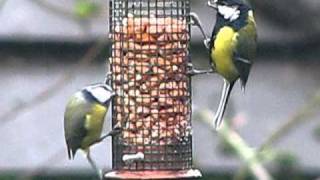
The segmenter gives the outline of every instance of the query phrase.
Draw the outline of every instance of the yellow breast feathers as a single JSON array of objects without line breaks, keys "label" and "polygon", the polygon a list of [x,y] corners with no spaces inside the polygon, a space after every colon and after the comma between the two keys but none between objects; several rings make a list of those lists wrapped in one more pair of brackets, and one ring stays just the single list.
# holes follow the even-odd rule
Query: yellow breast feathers
[{"label": "yellow breast feathers", "polygon": [[102,129],[104,121],[104,117],[106,113],[107,109],[103,106],[99,104],[95,104],[92,108],[91,113],[86,115],[85,125],[85,129],[86,129],[88,134],[86,136],[82,144],[82,147],[86,147],[90,145],[101,136]]},{"label": "yellow breast feathers", "polygon": [[232,81],[238,78],[239,76],[238,71],[237,71],[232,59],[233,57],[233,51],[236,45],[236,39],[238,35],[231,27],[224,27],[219,30],[219,31],[216,36],[213,49],[211,49],[211,57],[213,60],[216,67],[215,67],[219,74],[221,74],[225,78],[230,81]]}]

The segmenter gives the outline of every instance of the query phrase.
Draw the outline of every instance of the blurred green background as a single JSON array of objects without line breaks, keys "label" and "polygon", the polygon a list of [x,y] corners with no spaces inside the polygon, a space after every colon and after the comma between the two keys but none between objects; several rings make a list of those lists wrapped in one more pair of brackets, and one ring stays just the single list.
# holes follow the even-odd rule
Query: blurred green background
[{"label": "blurred green background", "polygon": [[[202,76],[193,78],[194,140],[194,167],[201,169],[205,179],[259,179],[263,178],[284,179],[317,179],[320,175],[320,124],[319,120],[320,98],[320,63],[318,59],[320,52],[320,24],[318,18],[320,14],[320,0],[300,0],[264,1],[252,0],[259,32],[259,43],[258,56],[250,77],[246,91],[242,93],[239,85],[236,86],[231,98],[227,116],[229,126],[220,133],[213,132],[207,123],[218,104],[222,83],[222,79],[216,75]],[[68,161],[63,132],[63,114],[67,98],[76,90],[86,85],[104,80],[106,66],[105,61],[108,56],[108,0],[0,0],[0,85],[1,89],[0,102],[0,179],[95,179],[93,172],[84,158],[79,154],[74,161]],[[208,55],[205,50],[198,30],[195,27],[192,31],[191,53],[193,62],[200,68],[208,67]],[[206,0],[192,0],[192,11],[197,13],[203,22],[206,32],[210,34],[215,22],[215,12],[206,6]],[[109,171],[111,167],[111,155],[110,140],[93,147],[93,157],[98,161],[98,165]]]}]

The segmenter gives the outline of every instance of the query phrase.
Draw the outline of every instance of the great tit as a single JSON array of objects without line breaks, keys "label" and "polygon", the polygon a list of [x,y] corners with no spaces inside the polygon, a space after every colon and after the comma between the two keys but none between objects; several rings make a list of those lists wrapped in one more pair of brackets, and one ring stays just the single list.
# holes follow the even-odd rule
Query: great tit
[{"label": "great tit", "polygon": [[239,78],[243,89],[245,88],[253,61],[255,57],[257,46],[257,38],[256,25],[253,14],[253,10],[249,4],[243,0],[215,0],[212,2],[209,0],[207,5],[217,10],[216,23],[211,38],[207,38],[204,32],[201,24],[197,16],[193,15],[192,18],[197,26],[201,29],[205,38],[204,42],[209,51],[210,56],[209,57],[211,65],[213,70],[224,78],[224,83],[220,103],[214,118],[214,123],[216,128],[220,127],[230,94],[235,83]]},{"label": "great tit", "polygon": [[90,155],[90,148],[92,145],[100,142],[107,137],[115,134],[119,129],[115,128],[105,136],[101,137],[102,129],[104,122],[105,116],[108,110],[108,108],[112,99],[115,95],[115,93],[109,85],[105,84],[94,84],[96,85],[91,85],[75,93],[69,100],[66,107],[64,117],[64,124],[65,138],[67,146],[69,159],[73,159],[77,151],[80,149],[84,151],[88,160],[91,165],[98,173],[100,178],[102,177],[102,172],[98,168],[94,162]]}]

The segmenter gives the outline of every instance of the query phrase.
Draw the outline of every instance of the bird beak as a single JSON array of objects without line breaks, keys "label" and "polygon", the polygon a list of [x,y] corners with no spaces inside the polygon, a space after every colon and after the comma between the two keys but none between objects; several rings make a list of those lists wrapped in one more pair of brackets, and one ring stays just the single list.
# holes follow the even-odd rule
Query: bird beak
[{"label": "bird beak", "polygon": [[216,2],[211,2],[211,0],[209,0],[207,5],[212,8],[217,9],[218,7],[218,6]]}]

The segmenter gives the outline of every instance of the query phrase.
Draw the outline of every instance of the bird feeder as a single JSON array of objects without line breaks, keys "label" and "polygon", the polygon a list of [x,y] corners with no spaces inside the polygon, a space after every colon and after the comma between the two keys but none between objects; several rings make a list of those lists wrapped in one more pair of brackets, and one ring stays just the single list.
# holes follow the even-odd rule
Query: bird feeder
[{"label": "bird feeder", "polygon": [[189,0],[110,0],[110,28],[110,36],[112,44],[110,61],[111,81],[112,86],[117,93],[117,97],[113,100],[112,111],[112,122],[113,126],[121,127],[122,132],[112,137],[112,172],[104,174],[106,179],[191,179],[201,177],[201,172],[193,169],[192,160],[191,87],[191,81],[188,75],[188,63],[190,63],[189,47],[190,37],[190,4]]}]

